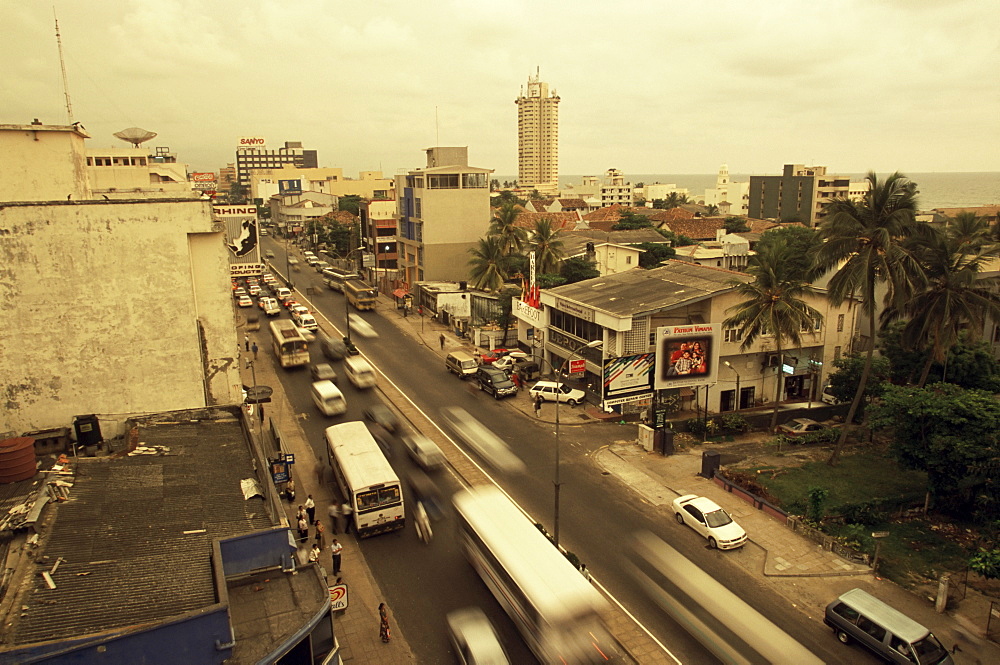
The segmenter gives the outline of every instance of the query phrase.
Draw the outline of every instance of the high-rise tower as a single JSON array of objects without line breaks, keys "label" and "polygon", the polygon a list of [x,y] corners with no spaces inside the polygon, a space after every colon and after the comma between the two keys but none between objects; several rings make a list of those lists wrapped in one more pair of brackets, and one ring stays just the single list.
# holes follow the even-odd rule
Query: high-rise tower
[{"label": "high-rise tower", "polygon": [[522,87],[520,96],[515,100],[518,110],[518,185],[523,188],[535,188],[541,193],[555,194],[558,188],[558,106],[560,99],[553,88],[551,95],[548,84],[540,81],[537,69],[536,75],[528,78],[527,95]]}]

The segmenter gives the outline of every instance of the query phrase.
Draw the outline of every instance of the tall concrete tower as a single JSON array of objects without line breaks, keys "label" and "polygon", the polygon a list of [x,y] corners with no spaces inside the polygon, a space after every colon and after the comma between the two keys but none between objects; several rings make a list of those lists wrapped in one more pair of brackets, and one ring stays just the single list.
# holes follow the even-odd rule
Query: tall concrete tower
[{"label": "tall concrete tower", "polygon": [[560,99],[553,88],[550,95],[548,83],[540,82],[538,70],[535,75],[528,78],[527,95],[522,85],[520,96],[515,100],[518,110],[518,183],[521,188],[534,188],[544,194],[555,194],[558,190],[558,106]]}]

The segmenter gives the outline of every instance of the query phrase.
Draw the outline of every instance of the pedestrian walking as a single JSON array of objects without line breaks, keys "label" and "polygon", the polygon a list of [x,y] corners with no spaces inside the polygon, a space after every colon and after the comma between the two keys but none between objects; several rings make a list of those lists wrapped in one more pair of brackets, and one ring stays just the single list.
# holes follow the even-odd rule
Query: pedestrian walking
[{"label": "pedestrian walking", "polygon": [[304,506],[300,504],[298,507],[296,515],[296,521],[302,519],[306,518],[306,514],[305,511]]},{"label": "pedestrian walking", "polygon": [[445,342],[445,337],[443,333],[439,335],[439,341],[441,350],[445,349],[444,348]]},{"label": "pedestrian walking", "polygon": [[337,576],[340,572],[341,566],[341,559],[343,547],[336,538],[333,538],[331,546],[331,550],[333,565],[333,574]]},{"label": "pedestrian walking", "polygon": [[309,528],[309,524],[304,516],[299,518],[297,523],[299,536],[299,541],[304,543],[308,540]]},{"label": "pedestrian walking", "polygon": [[304,504],[309,523],[312,523],[316,521],[315,516],[315,503],[311,494],[309,494]]},{"label": "pedestrian walking", "polygon": [[349,503],[343,503],[341,510],[344,520],[344,526],[343,530],[345,534],[351,533],[351,522],[353,510]]},{"label": "pedestrian walking", "polygon": [[252,352],[255,360],[257,359],[258,355],[259,348],[255,341],[253,342],[250,349]]},{"label": "pedestrian walking", "polygon": [[391,633],[388,616],[388,608],[384,602],[379,604],[380,628],[380,637],[383,643],[388,643],[391,639]]},{"label": "pedestrian walking", "polygon": [[319,557],[321,552],[321,549],[318,543],[313,545],[310,551],[309,557],[309,561],[314,563],[318,562]]},{"label": "pedestrian walking", "polygon": [[342,528],[341,523],[342,517],[340,503],[336,501],[329,503],[327,512],[331,522],[331,530],[332,534],[337,534]]},{"label": "pedestrian walking", "polygon": [[540,394],[536,396],[534,402],[534,409],[536,417],[541,417],[541,412],[542,404],[543,400]]},{"label": "pedestrian walking", "polygon": [[246,351],[250,352],[250,340],[248,335],[245,335],[245,339],[244,337]]},{"label": "pedestrian walking", "polygon": [[314,525],[316,532],[316,542],[319,548],[321,549],[325,547],[325,529],[320,519],[314,521]]},{"label": "pedestrian walking", "polygon": [[295,485],[293,479],[289,479],[289,480],[286,484],[285,490],[285,494],[286,500],[290,503],[294,502],[295,496]]}]

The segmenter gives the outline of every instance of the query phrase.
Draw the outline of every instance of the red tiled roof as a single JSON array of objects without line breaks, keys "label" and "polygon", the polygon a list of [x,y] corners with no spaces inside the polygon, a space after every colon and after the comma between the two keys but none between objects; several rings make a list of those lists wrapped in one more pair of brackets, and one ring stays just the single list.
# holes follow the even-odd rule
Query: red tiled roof
[{"label": "red tiled roof", "polygon": [[562,198],[558,200],[560,204],[563,208],[587,208],[588,206],[584,200],[580,198]]},{"label": "red tiled roof", "polygon": [[992,217],[1000,215],[1000,205],[986,205],[986,206],[951,208],[935,208],[934,211],[946,217],[953,218],[959,214],[965,212],[970,212],[974,214],[978,217]]},{"label": "red tiled roof", "polygon": [[724,218],[720,217],[713,217],[711,218],[702,218],[682,219],[666,222],[660,226],[667,228],[675,234],[686,236],[694,240],[714,240],[716,237],[716,231],[724,226]]},{"label": "red tiled roof", "polygon": [[621,219],[621,212],[623,208],[620,204],[612,204],[611,206],[605,207],[583,215],[583,219],[591,223],[593,229],[593,222],[603,222],[607,221],[616,222]]},{"label": "red tiled roof", "polygon": [[665,210],[659,210],[649,215],[648,219],[653,222],[669,222],[679,220],[695,219],[694,213],[679,207]]}]

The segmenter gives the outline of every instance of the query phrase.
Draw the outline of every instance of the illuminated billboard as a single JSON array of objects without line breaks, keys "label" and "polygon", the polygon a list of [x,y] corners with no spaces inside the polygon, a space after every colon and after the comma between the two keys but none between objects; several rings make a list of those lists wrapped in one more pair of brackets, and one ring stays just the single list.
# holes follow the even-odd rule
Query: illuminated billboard
[{"label": "illuminated billboard", "polygon": [[655,365],[655,354],[651,353],[642,354],[606,359],[603,368],[603,401],[607,404],[635,401],[649,395],[652,390],[652,382]]},{"label": "illuminated billboard", "polygon": [[680,326],[667,326],[657,328],[656,339],[656,366],[654,388],[661,389],[695,386],[711,385],[717,382],[720,340],[718,335],[722,327],[717,324],[692,324]]}]

